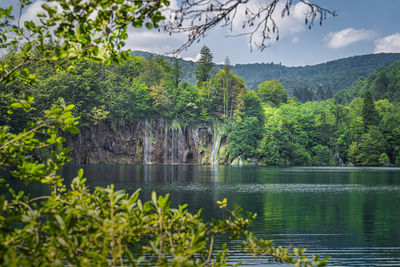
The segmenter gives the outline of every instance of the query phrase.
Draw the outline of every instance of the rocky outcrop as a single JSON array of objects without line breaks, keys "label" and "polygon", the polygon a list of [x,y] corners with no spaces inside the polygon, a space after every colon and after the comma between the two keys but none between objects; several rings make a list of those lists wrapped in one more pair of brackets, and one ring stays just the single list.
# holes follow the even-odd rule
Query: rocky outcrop
[{"label": "rocky outcrop", "polygon": [[132,164],[139,163],[150,164],[165,163],[172,164],[179,163],[218,164],[227,163],[226,137],[222,132],[222,128],[217,125],[208,125],[186,126],[180,124],[176,122],[161,120],[147,120],[136,122],[122,122],[108,121],[102,124],[82,129],[80,134],[73,136],[67,138],[67,144],[72,150],[70,155],[75,163],[89,163],[93,164],[104,163],[120,163]]}]

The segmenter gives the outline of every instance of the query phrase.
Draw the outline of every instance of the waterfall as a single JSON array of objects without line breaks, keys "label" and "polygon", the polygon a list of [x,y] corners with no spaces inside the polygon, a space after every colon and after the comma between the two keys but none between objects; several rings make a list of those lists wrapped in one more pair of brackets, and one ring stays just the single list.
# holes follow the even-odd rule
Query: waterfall
[{"label": "waterfall", "polygon": [[243,161],[239,155],[238,166],[243,166],[243,164],[244,166]]},{"label": "waterfall", "polygon": [[184,154],[185,139],[184,132],[183,133],[182,127],[180,127],[178,133],[178,148],[177,146],[178,152],[178,162],[181,163],[183,162]]},{"label": "waterfall", "polygon": [[164,130],[164,139],[163,156],[163,163],[166,164],[168,160],[168,132],[167,123],[165,123]]},{"label": "waterfall", "polygon": [[212,147],[210,163],[212,165],[218,165],[219,157],[219,149],[221,134],[221,130],[219,126],[214,125],[213,145]]},{"label": "waterfall", "polygon": [[151,164],[151,156],[150,152],[151,148],[151,139],[149,125],[148,121],[146,119],[145,124],[145,130],[143,146],[143,164]]},{"label": "waterfall", "polygon": [[171,130],[171,163],[174,163],[175,155],[175,141],[176,131],[173,127]]},{"label": "waterfall", "polygon": [[339,152],[335,152],[334,158],[335,156],[337,163],[338,161],[339,166],[343,166],[344,165],[343,160],[343,158],[342,160],[339,154]]}]

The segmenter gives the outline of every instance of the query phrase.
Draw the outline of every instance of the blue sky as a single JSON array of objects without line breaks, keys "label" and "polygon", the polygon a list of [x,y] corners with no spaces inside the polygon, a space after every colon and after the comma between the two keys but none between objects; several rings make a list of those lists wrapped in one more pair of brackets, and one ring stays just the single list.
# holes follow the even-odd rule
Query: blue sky
[{"label": "blue sky", "polygon": [[233,63],[274,62],[289,66],[308,65],[320,63],[340,58],[378,52],[400,52],[400,0],[382,0],[378,1],[366,0],[322,0],[320,1],[313,1],[324,7],[337,11],[338,17],[329,17],[320,27],[318,23],[310,30],[300,21],[293,20],[293,24],[297,22],[301,26],[291,33],[281,30],[282,36],[278,42],[273,42],[270,47],[261,51],[254,49],[250,52],[247,41],[243,37],[233,38],[224,38],[221,30],[210,32],[206,38],[202,40],[198,46],[194,46],[184,54],[193,57],[201,45],[205,44],[209,46],[214,55],[216,62],[221,62],[227,55]]},{"label": "blue sky", "polygon": [[[232,64],[243,63],[281,63],[287,66],[300,66],[316,64],[336,59],[358,55],[383,52],[400,52],[400,0],[312,0],[313,3],[337,12],[338,16],[327,18],[320,27],[317,22],[310,31],[304,23],[303,11],[304,5],[299,3],[295,6],[290,16],[283,19],[278,19],[278,27],[280,27],[280,38],[278,42],[272,41],[270,47],[260,51],[254,48],[251,52],[247,37],[243,36],[237,37],[226,37],[230,32],[225,28],[218,27],[212,30],[199,42],[180,54],[180,57],[188,59],[197,59],[201,46],[206,45],[211,49],[214,56],[214,62],[219,63],[223,62],[225,57],[229,57]],[[181,34],[169,35],[141,29],[141,30],[131,31],[127,45],[131,49],[148,51],[163,54],[169,52],[180,45],[187,37]],[[39,12],[40,0],[23,13],[25,18],[33,18],[33,14]],[[1,6],[16,2],[18,0],[1,0]],[[264,3],[269,0],[250,0],[257,4]]]}]

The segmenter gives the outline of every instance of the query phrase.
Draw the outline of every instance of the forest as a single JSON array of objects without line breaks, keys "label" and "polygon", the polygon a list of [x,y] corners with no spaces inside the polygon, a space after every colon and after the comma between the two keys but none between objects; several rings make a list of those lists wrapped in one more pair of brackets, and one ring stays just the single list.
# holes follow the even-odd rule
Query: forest
[{"label": "forest", "polygon": [[[266,80],[279,79],[282,84],[286,89],[289,95],[293,96],[295,90],[301,88],[307,89],[312,87],[315,91],[322,83],[325,88],[331,88],[332,92],[336,93],[349,87],[360,77],[366,77],[378,67],[384,67],[400,59],[400,53],[382,53],[380,54],[372,54],[349,57],[309,66],[304,66],[288,67],[278,63],[259,63],[235,64],[232,68],[234,74],[244,79],[247,89],[252,90],[257,89],[258,84]],[[192,61],[187,61],[180,58],[178,60],[181,70],[181,77],[183,81],[194,84],[196,83],[196,77],[195,72],[197,63]],[[140,51],[133,51],[133,55],[147,58],[151,53]],[[169,64],[173,63],[174,57],[162,56]],[[223,64],[216,64],[217,69],[223,69]]]},{"label": "forest", "polygon": [[[334,95],[330,87],[324,89],[321,84],[315,89],[298,86],[294,91],[293,97],[289,97],[288,91],[278,79],[267,80],[260,83],[255,90],[248,90],[244,79],[234,74],[228,58],[221,70],[212,63],[213,55],[205,45],[201,51],[201,58],[193,74],[196,78],[196,86],[182,81],[182,72],[178,58],[168,63],[163,57],[150,56],[142,57],[131,56],[121,64],[106,65],[87,61],[80,62],[72,71],[55,71],[51,65],[44,63],[34,63],[30,68],[37,78],[36,84],[28,85],[19,82],[1,86],[1,123],[12,126],[16,129],[23,127],[28,119],[24,114],[14,114],[12,120],[5,107],[12,99],[17,99],[29,94],[36,99],[36,113],[44,110],[59,97],[63,98],[67,104],[75,104],[74,115],[80,118],[80,128],[96,126],[108,120],[117,121],[134,121],[163,118],[170,121],[175,120],[185,125],[221,123],[227,136],[229,162],[239,157],[243,159],[255,159],[261,164],[272,166],[400,166],[400,91],[400,62],[383,67],[379,67],[366,77],[360,77],[348,88]],[[11,53],[2,60],[9,62],[15,60],[15,54]]]}]

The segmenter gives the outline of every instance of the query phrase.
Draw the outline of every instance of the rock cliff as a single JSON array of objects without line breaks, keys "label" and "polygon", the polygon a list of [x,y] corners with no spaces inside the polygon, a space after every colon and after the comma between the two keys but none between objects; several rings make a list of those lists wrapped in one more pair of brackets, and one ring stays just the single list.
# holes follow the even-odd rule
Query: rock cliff
[{"label": "rock cliff", "polygon": [[70,154],[74,163],[89,163],[93,164],[106,163],[131,164],[137,163],[150,164],[166,163],[169,164],[187,163],[210,164],[216,165],[227,163],[228,159],[227,154],[226,136],[222,133],[222,129],[218,124],[210,125],[184,126],[175,121],[155,120],[145,120],[147,121],[129,122],[123,122],[107,121],[103,124],[81,129],[80,135],[72,136],[67,138],[67,145],[73,150]]}]

